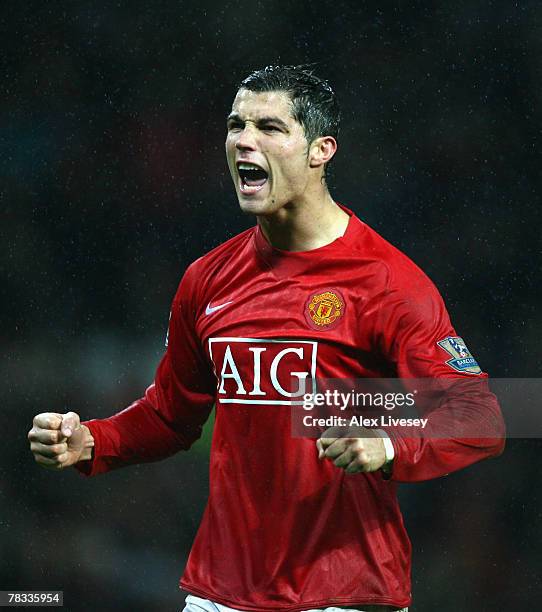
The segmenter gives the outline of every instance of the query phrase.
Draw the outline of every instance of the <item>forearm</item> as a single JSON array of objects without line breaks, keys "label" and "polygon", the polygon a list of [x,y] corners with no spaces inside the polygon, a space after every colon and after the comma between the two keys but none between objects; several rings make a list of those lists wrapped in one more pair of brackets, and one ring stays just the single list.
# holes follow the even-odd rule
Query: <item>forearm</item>
[{"label": "forearm", "polygon": [[497,400],[493,394],[488,391],[449,398],[446,403],[428,415],[430,425],[421,437],[411,437],[404,431],[390,432],[395,452],[391,478],[398,481],[407,482],[421,481],[439,477],[461,469],[484,459],[497,456],[503,452],[505,444],[505,426]]},{"label": "forearm", "polygon": [[404,438],[400,440],[394,440],[396,456],[392,464],[391,479],[402,482],[417,482],[440,477],[459,470],[481,460],[500,455],[504,449],[505,443],[504,438],[463,439],[435,439],[431,440],[423,439]]},{"label": "forearm", "polygon": [[200,433],[187,430],[186,436],[176,432],[169,426],[155,409],[146,395],[121,412],[105,419],[97,419],[84,422],[83,426],[88,429],[89,440],[94,444],[85,448],[81,461],[74,466],[85,475],[92,476],[131,464],[156,461],[170,456],[178,451],[189,447]]}]

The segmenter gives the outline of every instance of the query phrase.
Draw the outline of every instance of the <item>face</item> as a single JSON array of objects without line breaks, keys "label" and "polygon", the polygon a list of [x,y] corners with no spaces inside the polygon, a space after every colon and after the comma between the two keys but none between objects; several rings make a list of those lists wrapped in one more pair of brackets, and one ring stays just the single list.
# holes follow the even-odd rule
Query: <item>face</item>
[{"label": "face", "polygon": [[228,164],[242,210],[259,215],[267,215],[272,214],[287,204],[302,200],[312,176],[307,153],[308,145],[302,126],[291,116],[291,102],[287,93],[279,91],[257,93],[241,88],[235,98],[227,124],[226,152]]}]

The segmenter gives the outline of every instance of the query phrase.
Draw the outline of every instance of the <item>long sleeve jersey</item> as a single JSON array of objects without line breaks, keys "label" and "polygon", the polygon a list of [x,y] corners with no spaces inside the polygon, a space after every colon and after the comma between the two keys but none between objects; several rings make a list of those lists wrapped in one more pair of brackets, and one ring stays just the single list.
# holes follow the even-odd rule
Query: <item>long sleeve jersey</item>
[{"label": "long sleeve jersey", "polygon": [[243,232],[196,261],[186,271],[172,304],[167,350],[144,397],[113,417],[86,422],[95,440],[93,460],[76,465],[85,474],[94,475],[132,463],[158,460],[190,447],[199,437],[213,405],[217,405],[210,460],[210,491],[207,506],[180,584],[188,592],[234,608],[257,612],[374,604],[409,606],[411,550],[396,497],[397,482],[419,481],[443,475],[503,451],[504,426],[496,398],[485,387],[463,400],[486,435],[475,439],[391,437],[396,453],[390,478],[380,472],[348,474],[328,461],[318,461],[315,440],[291,436],[291,410],[307,379],[485,377],[453,328],[439,292],[418,266],[345,208],[350,217],[346,233],[328,245],[306,252],[285,252],[270,246],[258,226]]}]

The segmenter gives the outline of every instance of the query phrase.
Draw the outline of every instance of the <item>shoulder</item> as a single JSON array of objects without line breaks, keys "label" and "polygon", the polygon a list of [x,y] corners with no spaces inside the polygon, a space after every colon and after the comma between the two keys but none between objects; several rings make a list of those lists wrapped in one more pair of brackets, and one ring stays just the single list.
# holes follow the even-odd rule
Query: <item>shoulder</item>
[{"label": "shoulder", "polygon": [[185,299],[190,297],[195,303],[215,276],[223,269],[225,262],[231,262],[241,257],[247,248],[251,246],[255,231],[253,226],[216,247],[190,264],[184,273],[177,291],[176,300]]},{"label": "shoulder", "polygon": [[247,248],[251,248],[255,232],[255,227],[252,227],[226,241],[209,252],[196,260],[190,265],[185,273],[191,280],[201,286],[206,284],[219,271],[223,268],[226,262],[230,263],[243,255]]},{"label": "shoulder", "polygon": [[401,328],[421,325],[432,328],[437,322],[447,320],[448,316],[441,295],[430,278],[413,260],[383,237],[378,232],[358,219],[359,226],[352,244],[352,250],[359,272],[370,271],[371,292],[369,298],[364,304],[362,312],[367,329],[372,329],[377,335],[383,330],[393,330],[396,334]]},{"label": "shoulder", "polygon": [[418,295],[428,292],[432,294],[437,291],[435,285],[423,270],[408,256],[384,238],[375,230],[360,220],[359,222],[363,227],[363,232],[359,233],[360,238],[356,245],[360,258],[372,260],[381,265],[385,293],[403,293],[413,295]]},{"label": "shoulder", "polygon": [[373,229],[367,226],[360,237],[360,243],[366,257],[379,263],[381,269],[378,289],[364,311],[366,327],[378,350],[394,362],[403,358],[407,347],[414,346],[419,359],[433,350],[439,340],[455,335],[445,304],[438,290],[426,273],[403,252],[391,244]]}]

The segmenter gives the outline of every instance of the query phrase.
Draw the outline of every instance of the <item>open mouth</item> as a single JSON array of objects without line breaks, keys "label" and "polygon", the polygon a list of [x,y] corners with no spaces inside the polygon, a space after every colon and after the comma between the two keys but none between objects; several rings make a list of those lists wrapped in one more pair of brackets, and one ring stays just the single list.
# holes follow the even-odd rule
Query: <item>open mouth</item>
[{"label": "open mouth", "polygon": [[266,183],[268,179],[268,173],[256,164],[244,162],[238,162],[237,167],[240,179],[240,188],[241,192],[248,195],[260,191]]}]

